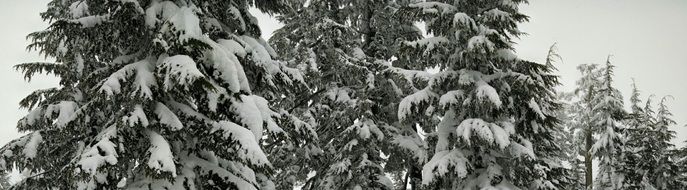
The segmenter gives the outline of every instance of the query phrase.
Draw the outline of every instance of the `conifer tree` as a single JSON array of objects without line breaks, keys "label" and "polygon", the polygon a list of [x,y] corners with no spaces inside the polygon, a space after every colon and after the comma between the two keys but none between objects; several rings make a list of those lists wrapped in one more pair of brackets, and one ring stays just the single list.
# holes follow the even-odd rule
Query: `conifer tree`
[{"label": "conifer tree", "polygon": [[530,77],[530,80],[516,80],[515,85],[511,86],[511,97],[515,100],[525,100],[530,97],[529,102],[523,102],[514,106],[521,109],[514,112],[516,119],[516,132],[519,136],[532,142],[535,155],[535,159],[518,159],[519,164],[515,165],[513,170],[517,171],[517,176],[514,180],[518,186],[534,189],[556,189],[568,187],[573,183],[570,171],[561,165],[566,157],[560,156],[564,153],[563,142],[565,133],[561,119],[556,116],[563,107],[561,101],[557,99],[554,88],[559,85],[558,77],[552,73],[556,70],[553,64],[557,59],[561,59],[557,53],[555,44],[550,47],[545,64],[521,61],[513,71],[524,74],[518,77]]},{"label": "conifer tree", "polygon": [[574,90],[578,100],[574,102],[572,108],[576,113],[572,115],[573,117],[573,127],[580,130],[580,138],[584,145],[584,148],[580,151],[584,158],[584,179],[585,189],[593,189],[592,168],[592,164],[593,158],[590,150],[591,150],[594,140],[592,135],[597,129],[596,125],[592,122],[593,112],[593,99],[600,84],[600,80],[602,73],[597,64],[581,64],[577,68],[583,76],[576,82],[578,87]]},{"label": "conifer tree", "polygon": [[[651,124],[655,122],[651,112],[653,112],[650,107],[641,108],[640,92],[633,81],[633,89],[630,98],[630,111],[624,123],[627,127],[622,133],[625,138],[624,146],[621,150],[622,159],[624,163],[623,167],[619,168],[619,173],[623,173],[623,188],[630,189],[651,189],[655,188],[648,176],[648,171],[653,165],[650,159],[645,159],[652,156],[653,147],[651,147],[653,140],[651,137],[652,131]],[[645,105],[650,105],[650,97]]]},{"label": "conifer tree", "polygon": [[57,0],[49,2],[47,11],[41,13],[42,18],[51,24],[46,30],[29,34],[32,43],[28,47],[56,61],[52,63],[26,63],[15,66],[30,80],[37,72],[53,74],[60,78],[59,87],[35,91],[20,102],[21,106],[30,110],[29,114],[18,122],[18,129],[28,134],[0,148],[0,171],[6,171],[12,164],[30,175],[16,185],[18,189],[54,188],[59,189],[270,189],[274,184],[268,179],[273,167],[260,147],[263,137],[269,134],[281,134],[284,130],[276,123],[281,114],[272,110],[268,101],[283,95],[278,86],[303,82],[299,72],[272,58],[277,55],[260,37],[260,31],[254,18],[248,12],[249,7],[254,6],[268,13],[282,12],[282,1],[218,1],[196,0],[170,1],[158,0],[142,1]]},{"label": "conifer tree", "polygon": [[622,96],[619,91],[612,86],[614,66],[610,62],[610,55],[603,70],[603,74],[601,82],[594,93],[592,100],[593,105],[590,110],[594,113],[590,119],[593,129],[599,136],[592,146],[589,153],[595,157],[599,158],[599,169],[596,187],[603,189],[617,189],[623,187],[623,175],[620,171],[624,162],[622,153],[623,143],[623,137],[620,133],[624,128],[620,122],[625,116],[625,112],[623,108],[623,101]]},{"label": "conifer tree", "polygon": [[653,154],[644,158],[645,161],[650,161],[656,164],[649,168],[648,167],[650,181],[652,182],[657,189],[678,189],[683,188],[686,181],[679,179],[680,176],[685,174],[680,172],[680,166],[673,160],[676,158],[674,149],[674,145],[670,142],[675,136],[675,131],[670,130],[669,127],[673,126],[677,123],[671,118],[673,116],[666,103],[668,96],[662,98],[658,105],[656,116],[656,122],[653,126],[652,135],[650,135],[653,139],[651,148]]},{"label": "conifer tree", "polygon": [[659,103],[659,108],[655,114],[651,106],[651,98],[648,99],[644,108],[639,106],[639,91],[633,83],[633,91],[630,99],[631,105],[631,111],[625,123],[628,127],[623,134],[625,135],[625,143],[621,150],[624,152],[620,155],[623,163],[619,169],[622,174],[622,184],[621,188],[628,189],[680,189],[681,184],[679,177],[681,175],[680,170],[677,164],[674,160],[675,156],[674,146],[669,142],[674,136],[675,131],[669,130],[667,126],[676,124],[670,117],[672,115],[665,104],[666,98],[664,97]]},{"label": "conifer tree", "polygon": [[559,92],[558,98],[562,103],[563,109],[559,110],[558,118],[563,121],[564,129],[565,133],[563,135],[563,146],[564,158],[570,166],[570,172],[568,176],[570,179],[570,183],[563,189],[585,189],[585,173],[584,160],[579,158],[584,156],[584,136],[582,122],[578,120],[578,111],[583,109],[579,103],[572,100],[577,97],[573,93]]},{"label": "conifer tree", "polygon": [[422,182],[429,189],[533,188],[538,189],[554,189],[562,186],[555,176],[561,176],[565,169],[555,166],[561,164],[558,159],[549,160],[560,148],[555,141],[554,133],[558,120],[554,117],[560,105],[556,102],[552,87],[557,84],[557,77],[549,74],[554,67],[521,60],[513,54],[511,38],[522,33],[516,27],[517,23],[525,21],[528,17],[518,12],[518,5],[525,1],[482,1],[478,2],[462,1],[430,1],[411,4],[397,13],[398,15],[425,22],[432,37],[406,42],[401,47],[398,60],[394,62],[395,67],[422,72],[427,68],[439,69],[438,73],[429,76],[426,84],[401,101],[398,113],[399,119],[405,123],[424,118],[440,116],[441,121],[436,128],[427,128],[431,159],[423,166]]},{"label": "conifer tree", "polygon": [[377,89],[388,80],[378,75],[393,51],[391,46],[396,38],[386,37],[381,29],[389,30],[388,20],[377,15],[391,11],[393,1],[357,1],[349,0],[321,1],[295,2],[290,5],[286,14],[279,16],[279,20],[286,25],[282,28],[277,30],[271,40],[278,52],[291,62],[295,62],[305,73],[310,90],[302,94],[303,99],[293,106],[294,112],[299,113],[315,125],[321,150],[310,155],[312,161],[308,163],[300,163],[303,168],[309,168],[316,174],[306,181],[304,189],[352,189],[356,188],[375,189],[393,189],[392,181],[386,177],[383,166],[384,160],[379,153],[389,139],[398,130],[393,127],[393,118],[388,118],[391,101],[382,97],[391,90]]}]

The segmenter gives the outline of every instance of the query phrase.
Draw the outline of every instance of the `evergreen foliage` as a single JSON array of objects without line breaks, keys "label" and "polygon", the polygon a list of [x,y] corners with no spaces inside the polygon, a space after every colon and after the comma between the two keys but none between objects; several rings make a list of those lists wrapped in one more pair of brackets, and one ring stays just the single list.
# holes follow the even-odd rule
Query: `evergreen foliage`
[{"label": "evergreen foliage", "polygon": [[[478,1],[420,0],[242,0],[222,1],[200,0],[51,0],[41,17],[50,24],[46,30],[30,33],[28,48],[56,61],[23,63],[14,66],[28,82],[37,74],[50,74],[59,78],[59,86],[32,92],[19,103],[30,112],[16,124],[25,135],[0,148],[0,175],[15,167],[23,173],[23,178],[13,189],[309,189],[538,189],[686,189],[687,183],[687,148],[677,149],[670,143],[676,134],[670,128],[676,124],[668,106],[670,96],[660,99],[654,112],[651,96],[643,102],[638,88],[633,84],[629,111],[625,111],[622,94],[614,87],[614,67],[608,58],[605,65],[588,64],[577,66],[582,75],[573,94],[554,90],[560,84],[554,63],[560,59],[554,43],[543,64],[524,60],[515,55],[514,40],[524,34],[517,25],[529,20],[518,8],[527,0],[482,0]],[[276,31],[268,42],[261,38],[260,27],[248,8],[253,8],[276,17],[284,26]],[[600,170],[592,180],[592,159],[598,159]],[[0,179],[0,189],[10,188],[4,174]],[[426,33],[418,27],[424,25]]]},{"label": "evergreen foliage", "polygon": [[260,37],[260,31],[255,20],[248,12],[249,7],[256,6],[266,12],[279,13],[281,1],[211,1],[201,0],[167,1],[154,0],[138,1],[62,0],[49,2],[47,10],[40,15],[51,24],[47,29],[28,35],[32,42],[28,48],[55,59],[55,63],[26,63],[15,66],[30,80],[37,72],[53,74],[60,78],[60,87],[36,91],[20,102],[21,106],[30,110],[29,114],[18,122],[18,129],[28,134],[1,148],[0,170],[5,171],[13,164],[29,175],[15,186],[19,189],[55,188],[60,189],[163,189],[268,189],[273,185],[268,177],[273,169],[261,147],[263,136],[285,132],[275,121],[282,116],[270,108],[270,102],[279,98],[291,84],[304,83],[299,71],[286,67],[284,62],[274,60],[276,53]]}]

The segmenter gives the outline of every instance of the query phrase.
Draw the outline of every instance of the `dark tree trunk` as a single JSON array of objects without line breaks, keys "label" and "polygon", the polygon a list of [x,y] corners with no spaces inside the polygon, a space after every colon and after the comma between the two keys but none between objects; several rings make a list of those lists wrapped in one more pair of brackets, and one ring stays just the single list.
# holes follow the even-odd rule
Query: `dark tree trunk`
[{"label": "dark tree trunk", "polygon": [[592,172],[592,157],[590,151],[592,144],[592,135],[590,127],[586,130],[585,138],[586,140],[585,153],[585,181],[586,189],[592,189],[593,185]]}]

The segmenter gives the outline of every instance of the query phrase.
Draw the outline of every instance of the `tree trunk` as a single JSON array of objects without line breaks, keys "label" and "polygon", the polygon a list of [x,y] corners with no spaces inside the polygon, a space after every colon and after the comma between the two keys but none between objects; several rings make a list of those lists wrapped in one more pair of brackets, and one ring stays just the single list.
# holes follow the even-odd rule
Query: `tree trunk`
[{"label": "tree trunk", "polygon": [[410,180],[411,190],[416,190],[421,185],[421,181],[420,181],[422,177],[421,173],[421,169],[419,168],[417,164],[413,163],[411,167],[412,168],[412,172],[410,174]]},{"label": "tree trunk", "polygon": [[[593,180],[592,171],[593,173],[592,164],[592,159],[593,159],[590,151],[592,146],[593,141],[592,136],[592,122],[588,121],[587,120],[588,123],[586,127],[585,136],[585,153],[584,158],[585,156],[585,185],[587,190],[591,190],[593,187]],[[593,95],[592,95],[594,91],[593,87],[589,87],[589,89],[587,97],[587,101],[591,102]],[[592,104],[588,103],[589,111],[589,113],[593,113]],[[590,119],[589,117],[588,120]]]},{"label": "tree trunk", "polygon": [[406,172],[403,182],[402,188],[399,190],[407,190],[408,183],[409,181],[410,173],[411,173],[410,171],[406,171]]},{"label": "tree trunk", "polygon": [[592,156],[590,152],[590,151],[592,144],[592,137],[591,126],[588,126],[585,133],[586,144],[585,149],[585,175],[586,189],[591,190],[593,186],[592,172]]}]

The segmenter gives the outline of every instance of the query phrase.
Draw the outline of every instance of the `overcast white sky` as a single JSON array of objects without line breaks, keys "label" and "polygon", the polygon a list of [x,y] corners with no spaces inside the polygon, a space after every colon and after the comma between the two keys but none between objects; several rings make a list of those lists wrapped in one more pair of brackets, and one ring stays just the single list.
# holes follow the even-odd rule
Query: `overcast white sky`
[{"label": "overcast white sky", "polygon": [[[668,101],[678,123],[672,129],[678,132],[678,137],[674,142],[682,145],[682,141],[687,140],[687,99],[687,77],[685,73],[687,68],[687,0],[532,0],[530,4],[522,6],[522,10],[531,17],[531,22],[521,25],[521,29],[531,35],[521,38],[517,47],[519,57],[535,61],[543,61],[549,46],[558,41],[559,52],[564,61],[558,65],[564,85],[561,89],[573,90],[575,81],[579,75],[575,69],[578,64],[591,63],[604,63],[606,55],[613,54],[612,62],[617,66],[615,84],[627,97],[630,91],[631,78],[635,78],[644,98],[651,94],[658,96],[673,95],[676,99]],[[18,101],[34,89],[53,87],[57,85],[56,79],[49,77],[37,77],[30,83],[25,82],[19,72],[14,71],[11,67],[18,63],[44,60],[34,52],[26,52],[25,48],[28,43],[24,38],[28,33],[44,29],[48,25],[40,20],[38,13],[45,9],[46,0],[8,0],[10,6],[0,6],[0,90],[0,139],[0,146],[21,135],[15,130],[16,123],[28,110],[18,110]],[[257,14],[266,37],[280,25],[268,16]]]}]

